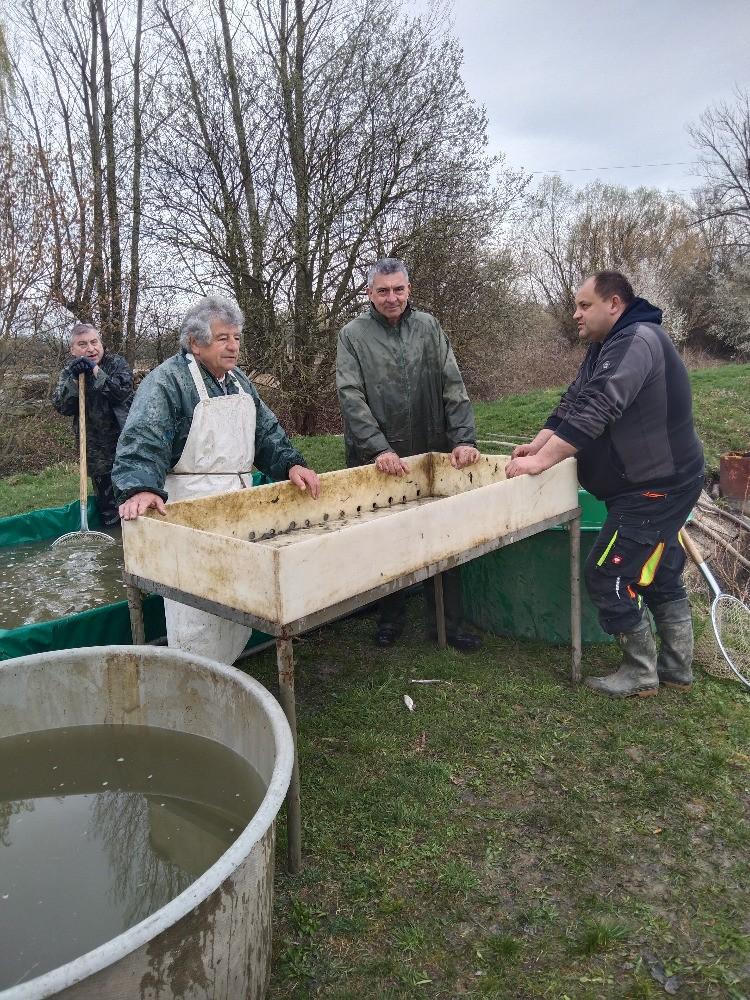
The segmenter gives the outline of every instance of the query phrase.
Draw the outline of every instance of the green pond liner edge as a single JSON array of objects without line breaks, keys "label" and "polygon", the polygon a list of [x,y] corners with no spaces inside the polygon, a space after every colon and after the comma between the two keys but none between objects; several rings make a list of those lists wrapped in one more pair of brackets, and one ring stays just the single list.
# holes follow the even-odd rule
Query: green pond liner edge
[{"label": "green pond liner edge", "polygon": [[[559,525],[473,560],[462,567],[462,587],[465,616],[477,627],[492,634],[560,645],[570,644],[570,539],[567,527]],[[579,503],[581,510],[581,568],[606,517],[606,506],[586,491],[579,489]],[[612,643],[614,638],[601,629],[596,611],[581,583],[581,621],[582,643]]]},{"label": "green pond liner edge", "polygon": [[[85,647],[132,644],[129,613],[127,600],[122,600],[55,619],[10,629],[0,628],[0,661],[37,653]],[[53,540],[68,532],[79,530],[80,522],[79,500],[60,507],[39,509],[0,519],[0,547],[18,546]],[[144,597],[143,608],[146,642],[155,643],[166,635],[163,600],[160,596],[151,594]],[[87,506],[89,528],[100,529],[101,523],[95,498],[90,498]],[[246,647],[246,652],[269,641],[273,638],[255,630]],[[253,473],[253,485],[263,485],[272,481],[260,473]]]}]

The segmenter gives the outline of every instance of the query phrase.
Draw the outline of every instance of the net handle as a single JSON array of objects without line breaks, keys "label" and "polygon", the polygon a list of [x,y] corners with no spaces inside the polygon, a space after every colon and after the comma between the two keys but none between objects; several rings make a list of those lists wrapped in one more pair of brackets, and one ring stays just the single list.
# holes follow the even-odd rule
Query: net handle
[{"label": "net handle", "polygon": [[713,593],[714,597],[718,597],[722,594],[722,590],[712,572],[706,563],[704,558],[699,548],[683,526],[680,532],[680,537],[683,545],[686,551],[696,565],[708,584]]},{"label": "net handle", "polygon": [[80,514],[80,529],[83,533],[88,531],[87,506],[87,452],[86,429],[85,388],[85,374],[81,373],[78,378],[79,424],[79,492]]}]

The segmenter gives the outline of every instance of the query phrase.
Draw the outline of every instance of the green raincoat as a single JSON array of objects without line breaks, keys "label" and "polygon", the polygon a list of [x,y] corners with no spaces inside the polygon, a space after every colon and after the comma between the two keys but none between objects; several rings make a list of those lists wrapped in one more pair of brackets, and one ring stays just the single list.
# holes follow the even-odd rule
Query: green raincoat
[{"label": "green raincoat", "polygon": [[343,418],[347,466],[370,463],[383,451],[392,451],[402,457],[432,451],[448,452],[461,443],[475,445],[475,426],[471,405],[449,341],[435,318],[428,313],[407,307],[396,327],[392,325],[372,306],[344,327],[338,337],[336,383]]},{"label": "green raincoat", "polygon": [[[166,500],[168,496],[163,489],[167,472],[178,463],[186,442],[199,396],[188,368],[185,350],[164,362],[144,378],[137,391],[126,423],[119,440],[112,476],[119,503],[144,490],[156,493]],[[226,378],[227,395],[239,392],[235,379],[253,399],[256,405],[255,466],[273,480],[286,480],[290,468],[295,465],[307,466],[304,458],[294,447],[271,410],[262,402],[254,386],[241,371],[234,369]],[[224,395],[221,384],[201,365],[200,370],[210,398]]]}]

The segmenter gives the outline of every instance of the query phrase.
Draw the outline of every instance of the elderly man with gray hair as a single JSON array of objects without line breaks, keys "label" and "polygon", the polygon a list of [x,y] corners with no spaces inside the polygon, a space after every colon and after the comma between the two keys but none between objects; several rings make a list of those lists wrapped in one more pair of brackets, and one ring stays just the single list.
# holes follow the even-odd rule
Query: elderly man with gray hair
[{"label": "elderly man with gray hair", "polygon": [[88,469],[93,485],[102,522],[107,526],[119,525],[120,520],[111,479],[111,473],[118,437],[125,422],[133,394],[133,373],[124,358],[105,349],[97,328],[87,323],[76,323],[68,334],[70,360],[61,373],[52,397],[53,406],[61,414],[72,417],[75,436],[79,437],[79,375],[85,375],[86,448]]},{"label": "elderly man with gray hair", "polygon": [[[209,295],[190,307],[181,326],[179,353],[158,366],[141,383],[119,442],[112,475],[120,499],[120,514],[124,520],[135,519],[151,507],[164,514],[166,501],[239,490],[250,485],[253,466],[275,480],[287,479],[316,498],[319,494],[319,478],[292,444],[271,410],[262,402],[253,384],[237,367],[244,316],[233,300]],[[251,632],[247,628],[170,601],[165,601],[168,645],[231,664],[240,655]]]}]

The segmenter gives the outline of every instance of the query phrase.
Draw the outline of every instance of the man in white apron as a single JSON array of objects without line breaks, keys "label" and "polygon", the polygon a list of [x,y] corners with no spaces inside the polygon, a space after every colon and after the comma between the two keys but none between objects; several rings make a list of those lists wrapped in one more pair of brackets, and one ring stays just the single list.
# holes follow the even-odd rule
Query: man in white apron
[{"label": "man in white apron", "polygon": [[[152,507],[164,514],[164,501],[238,490],[251,486],[253,465],[275,480],[288,478],[301,490],[308,490],[315,499],[319,494],[319,480],[287,437],[273,413],[260,399],[250,380],[237,367],[244,316],[233,301],[212,295],[199,301],[188,311],[180,331],[181,352],[152,371],[140,385],[118,445],[112,477],[119,494],[121,518],[132,520]],[[173,601],[164,601],[169,646],[231,664],[245,648],[251,629]]]}]

